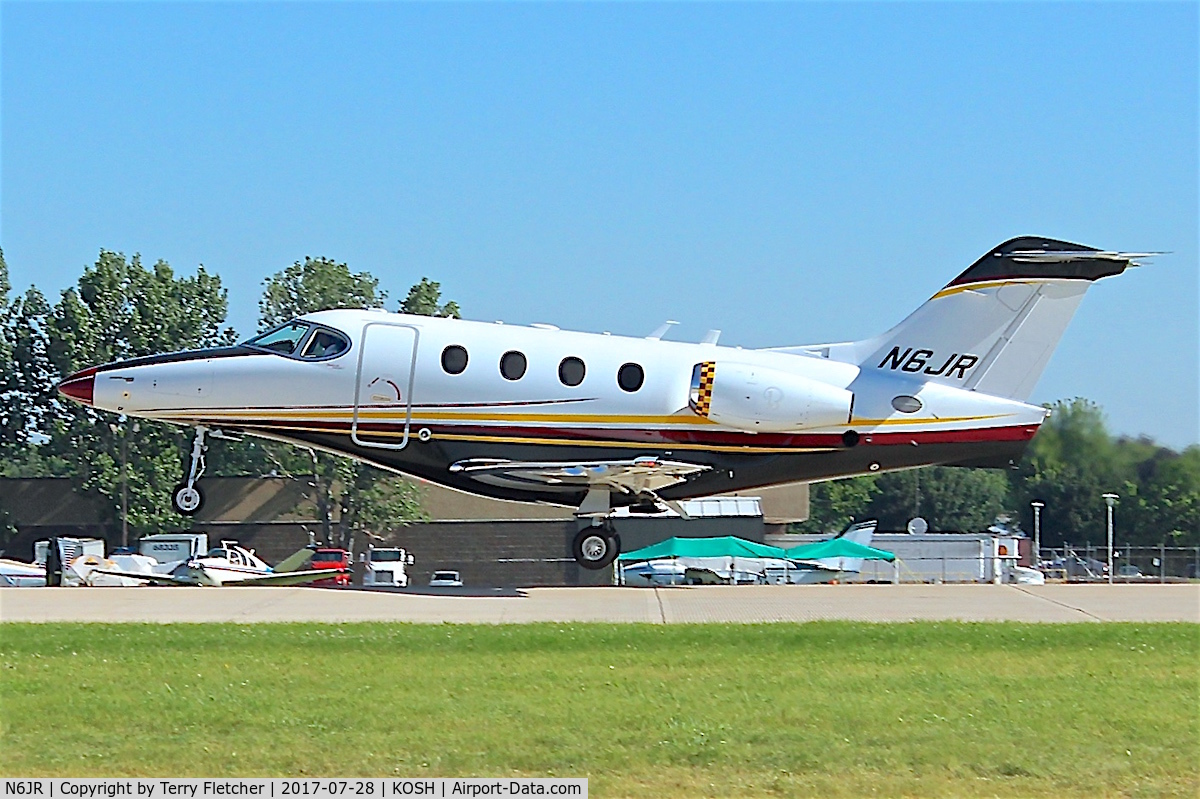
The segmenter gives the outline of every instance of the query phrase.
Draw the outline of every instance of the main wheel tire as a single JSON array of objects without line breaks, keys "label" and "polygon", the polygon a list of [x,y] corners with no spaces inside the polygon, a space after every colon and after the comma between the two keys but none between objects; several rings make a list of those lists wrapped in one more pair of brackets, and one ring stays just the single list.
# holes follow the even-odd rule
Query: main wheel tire
[{"label": "main wheel tire", "polygon": [[203,506],[204,496],[198,487],[179,484],[172,491],[171,498],[172,506],[176,513],[187,516],[192,516]]},{"label": "main wheel tire", "polygon": [[573,541],[572,553],[577,563],[584,568],[590,570],[600,570],[610,565],[620,553],[620,539],[615,533],[598,527],[589,527],[579,532]]}]

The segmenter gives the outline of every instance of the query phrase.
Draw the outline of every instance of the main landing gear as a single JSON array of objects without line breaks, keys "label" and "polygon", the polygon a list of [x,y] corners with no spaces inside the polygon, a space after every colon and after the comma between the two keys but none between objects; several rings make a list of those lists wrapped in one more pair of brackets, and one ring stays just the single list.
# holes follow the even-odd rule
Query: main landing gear
[{"label": "main landing gear", "polygon": [[572,554],[578,564],[587,570],[600,570],[613,563],[620,553],[621,543],[610,519],[605,519],[600,523],[584,528],[575,536],[572,546]]},{"label": "main landing gear", "polygon": [[589,570],[600,570],[612,564],[620,553],[621,543],[611,518],[611,496],[609,490],[592,488],[587,493],[576,513],[577,518],[590,518],[591,524],[578,532],[572,543],[572,554],[578,565]]},{"label": "main landing gear", "polygon": [[190,459],[190,467],[185,482],[179,484],[172,490],[171,499],[172,506],[176,513],[187,516],[193,516],[202,506],[205,498],[196,484],[197,480],[202,476],[205,468],[204,454],[207,449],[205,438],[209,431],[206,426],[198,426],[192,447]]}]

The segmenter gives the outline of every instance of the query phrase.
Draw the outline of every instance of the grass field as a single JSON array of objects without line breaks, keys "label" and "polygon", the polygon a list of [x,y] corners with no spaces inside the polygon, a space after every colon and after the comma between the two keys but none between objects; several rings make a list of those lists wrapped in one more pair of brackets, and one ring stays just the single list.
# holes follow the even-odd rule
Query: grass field
[{"label": "grass field", "polygon": [[859,624],[830,622],[799,625],[618,625],[418,626],[391,624],[315,625],[0,625],[0,772],[9,776],[494,776],[587,776],[594,796],[868,795],[959,796],[1197,796],[1200,792],[1200,625]]}]

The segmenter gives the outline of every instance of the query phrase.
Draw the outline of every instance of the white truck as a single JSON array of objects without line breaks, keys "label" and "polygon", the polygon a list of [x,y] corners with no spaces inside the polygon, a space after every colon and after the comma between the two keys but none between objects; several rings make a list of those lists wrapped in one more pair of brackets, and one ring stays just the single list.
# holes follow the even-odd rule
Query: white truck
[{"label": "white truck", "polygon": [[405,567],[413,565],[414,557],[402,548],[383,548],[370,547],[364,554],[363,587],[407,587],[409,582]]},{"label": "white truck", "polygon": [[169,571],[177,563],[205,555],[209,551],[208,535],[201,533],[174,533],[142,536],[139,542],[139,554],[152,558],[163,568],[156,568],[155,571]]}]

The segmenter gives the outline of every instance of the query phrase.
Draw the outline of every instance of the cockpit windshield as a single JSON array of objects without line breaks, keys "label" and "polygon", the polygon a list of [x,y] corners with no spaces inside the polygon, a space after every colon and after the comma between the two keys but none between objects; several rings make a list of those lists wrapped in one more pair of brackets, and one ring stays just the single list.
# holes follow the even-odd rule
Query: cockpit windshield
[{"label": "cockpit windshield", "polygon": [[242,345],[255,349],[263,350],[305,360],[326,360],[334,358],[346,352],[350,347],[350,340],[339,331],[298,320],[294,320],[249,340]]},{"label": "cockpit windshield", "polygon": [[294,321],[247,341],[245,345],[284,354],[295,354],[301,341],[309,330],[309,325],[305,323]]}]

